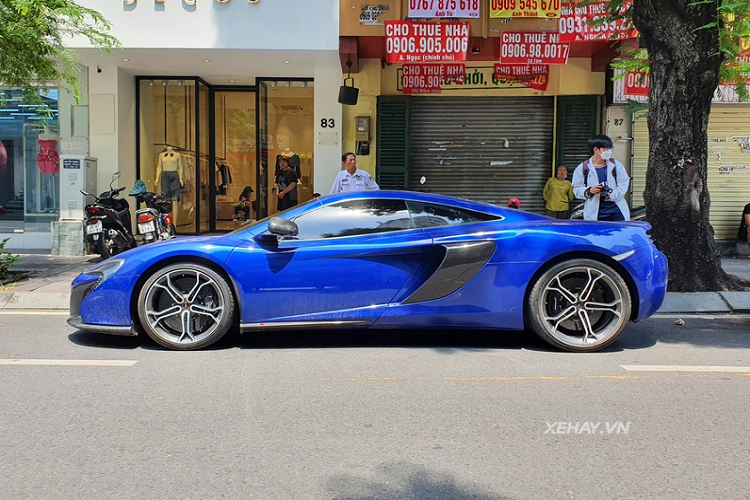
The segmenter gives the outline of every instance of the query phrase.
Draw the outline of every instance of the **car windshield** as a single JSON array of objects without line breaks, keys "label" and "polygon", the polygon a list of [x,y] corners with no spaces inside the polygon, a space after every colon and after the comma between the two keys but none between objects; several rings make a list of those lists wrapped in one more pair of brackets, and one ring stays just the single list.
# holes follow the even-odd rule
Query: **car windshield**
[{"label": "car windshield", "polygon": [[274,217],[278,217],[291,210],[299,208],[299,207],[317,200],[317,198],[313,198],[300,204],[283,211],[272,214],[262,219],[244,225],[234,230],[228,234],[233,234],[245,231],[266,222],[270,219]]}]

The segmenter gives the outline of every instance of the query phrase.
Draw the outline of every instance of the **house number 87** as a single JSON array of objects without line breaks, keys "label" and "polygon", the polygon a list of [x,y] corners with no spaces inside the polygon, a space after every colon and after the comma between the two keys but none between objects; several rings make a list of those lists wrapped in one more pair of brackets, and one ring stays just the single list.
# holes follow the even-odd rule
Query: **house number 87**
[{"label": "house number 87", "polygon": [[322,128],[335,128],[335,122],[333,118],[322,118],[320,124]]}]

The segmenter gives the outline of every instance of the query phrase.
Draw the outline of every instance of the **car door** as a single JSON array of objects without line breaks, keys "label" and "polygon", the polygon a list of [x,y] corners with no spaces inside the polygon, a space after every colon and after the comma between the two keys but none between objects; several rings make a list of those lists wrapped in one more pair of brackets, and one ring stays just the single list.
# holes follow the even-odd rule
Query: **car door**
[{"label": "car door", "polygon": [[368,324],[377,319],[418,266],[432,239],[420,228],[414,228],[404,200],[374,198],[350,200],[324,206],[295,218],[300,233],[294,237],[264,244],[256,239],[264,254],[259,260],[257,249],[237,249],[231,259],[241,263],[244,252],[255,252],[254,265],[238,273],[244,296],[248,302],[242,306],[242,322],[246,324],[256,322],[287,322],[348,321],[358,324]]}]

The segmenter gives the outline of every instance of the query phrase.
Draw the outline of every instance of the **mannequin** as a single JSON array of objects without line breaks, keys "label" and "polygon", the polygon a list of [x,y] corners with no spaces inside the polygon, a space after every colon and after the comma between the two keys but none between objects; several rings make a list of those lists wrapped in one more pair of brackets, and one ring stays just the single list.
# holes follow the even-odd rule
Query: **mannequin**
[{"label": "mannequin", "polygon": [[161,194],[167,198],[172,200],[172,215],[175,227],[177,224],[178,212],[180,197],[180,189],[184,184],[184,166],[185,160],[179,152],[174,150],[173,146],[168,146],[165,151],[159,155],[156,169],[155,182],[155,187],[158,189],[161,184]]},{"label": "mannequin", "polygon": [[155,183],[157,187],[161,185],[161,194],[172,199],[180,200],[180,189],[184,184],[184,160],[181,154],[173,149],[173,147],[168,146],[165,151],[160,154],[156,168]]},{"label": "mannequin", "polygon": [[58,203],[57,199],[58,185],[54,176],[59,173],[60,163],[57,149],[59,141],[59,135],[51,129],[48,125],[44,125],[44,130],[37,135],[39,150],[37,161],[39,170],[42,175],[41,183],[40,187],[44,187],[46,194],[43,199],[43,212],[56,212],[58,209]]},{"label": "mannequin", "polygon": [[38,165],[41,173],[46,174],[55,174],[59,172],[59,156],[57,151],[57,147],[59,139],[59,135],[54,132],[46,125],[44,125],[44,131],[38,135],[39,152],[37,156]]}]

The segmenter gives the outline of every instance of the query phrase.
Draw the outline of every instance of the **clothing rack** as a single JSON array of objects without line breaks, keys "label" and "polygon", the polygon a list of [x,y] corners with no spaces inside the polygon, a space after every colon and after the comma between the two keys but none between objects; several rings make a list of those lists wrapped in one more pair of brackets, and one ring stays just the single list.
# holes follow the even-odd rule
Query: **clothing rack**
[{"label": "clothing rack", "polygon": [[155,143],[152,145],[157,146],[170,147],[179,152],[187,152],[195,154],[195,151],[190,149],[185,148],[175,145],[168,143]]}]

